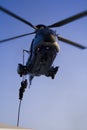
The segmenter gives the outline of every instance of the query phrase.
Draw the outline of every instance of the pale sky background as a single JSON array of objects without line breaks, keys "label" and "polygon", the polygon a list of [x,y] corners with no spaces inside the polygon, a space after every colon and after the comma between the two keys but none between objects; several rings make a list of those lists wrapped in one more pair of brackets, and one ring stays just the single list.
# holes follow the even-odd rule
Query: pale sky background
[{"label": "pale sky background", "polygon": [[[60,66],[59,72],[57,74],[54,80],[51,79],[44,76],[34,78],[31,88],[26,90],[24,94],[24,97],[22,102],[20,120],[20,126],[23,127],[31,128],[34,130],[87,130],[87,50],[81,50],[61,42],[59,42],[61,50],[54,63],[55,66]],[[17,67],[18,63],[22,63],[22,49],[29,49],[30,44],[34,36],[35,35],[30,36],[24,37],[19,39],[0,44],[0,123],[3,123],[12,125],[16,125],[17,119],[17,113],[19,100],[18,99],[18,95],[21,79],[17,73]],[[8,0],[10,1],[4,0],[0,0],[0,4],[20,16],[29,21],[34,25],[41,24],[49,25],[82,11],[87,10],[87,0]],[[59,28],[54,28],[57,33],[67,38],[80,43],[87,46],[87,17],[86,17],[73,22]],[[6,38],[13,36],[31,32],[34,30],[27,25],[15,19],[0,11],[0,40]]]}]

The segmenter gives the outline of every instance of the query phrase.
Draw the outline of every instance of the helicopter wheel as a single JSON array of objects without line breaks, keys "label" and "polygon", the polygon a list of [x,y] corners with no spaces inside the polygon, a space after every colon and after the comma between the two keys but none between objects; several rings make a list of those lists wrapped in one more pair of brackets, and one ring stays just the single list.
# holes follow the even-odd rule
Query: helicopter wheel
[{"label": "helicopter wheel", "polygon": [[55,68],[52,66],[46,75],[48,77],[52,77],[50,78],[54,79],[57,72],[59,68],[59,66],[55,67]]}]

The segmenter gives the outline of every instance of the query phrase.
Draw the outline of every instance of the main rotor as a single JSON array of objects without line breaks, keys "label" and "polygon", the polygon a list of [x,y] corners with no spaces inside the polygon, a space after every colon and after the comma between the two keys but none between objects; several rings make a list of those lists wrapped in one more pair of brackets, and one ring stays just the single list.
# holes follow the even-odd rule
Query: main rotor
[{"label": "main rotor", "polygon": [[[11,16],[11,17],[15,17],[13,18],[17,19],[22,22],[26,24],[34,29],[34,32],[20,35],[18,36],[13,37],[1,40],[0,39],[0,43],[6,42],[12,40],[22,37],[29,35],[34,34],[39,30],[37,29],[44,28],[51,28],[60,27],[65,25],[69,23],[84,17],[87,16],[87,10],[77,14],[69,17],[60,21],[57,22],[53,24],[47,26],[42,24],[40,24],[36,26],[35,26],[30,22],[17,15],[9,10],[1,6],[0,7],[0,11],[1,11]],[[69,44],[77,47],[81,49],[85,49],[86,47],[80,44],[67,39],[62,37],[58,35],[57,37],[59,38],[57,39],[61,41]]]}]

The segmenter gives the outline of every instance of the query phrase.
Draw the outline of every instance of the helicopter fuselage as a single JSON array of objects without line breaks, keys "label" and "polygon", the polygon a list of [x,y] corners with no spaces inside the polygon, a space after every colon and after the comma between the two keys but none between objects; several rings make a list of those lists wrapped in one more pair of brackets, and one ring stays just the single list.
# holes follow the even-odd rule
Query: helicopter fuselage
[{"label": "helicopter fuselage", "polygon": [[46,28],[40,28],[36,34],[35,39],[33,39],[31,46],[31,55],[28,60],[26,64],[27,68],[28,66],[29,68],[30,73],[36,76],[42,75],[46,75],[51,67],[56,56],[59,51],[59,46],[57,40],[56,34],[53,30]]},{"label": "helicopter fuselage", "polygon": [[54,69],[52,65],[55,58],[60,49],[57,39],[56,33],[52,30],[48,28],[40,27],[42,28],[38,29],[34,39],[33,40],[31,44],[30,51],[30,56],[27,61],[25,69],[24,75],[29,74],[34,76],[38,76],[43,75],[48,76],[53,75],[51,74],[55,72],[53,72],[54,70]]}]

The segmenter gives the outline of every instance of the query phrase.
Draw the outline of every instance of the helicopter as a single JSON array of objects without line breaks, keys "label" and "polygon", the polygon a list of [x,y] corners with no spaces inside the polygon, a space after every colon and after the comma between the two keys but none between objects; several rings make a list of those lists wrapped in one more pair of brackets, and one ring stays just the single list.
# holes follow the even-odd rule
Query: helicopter
[{"label": "helicopter", "polygon": [[47,26],[48,25],[41,24],[34,26],[33,24],[19,16],[7,9],[1,6],[0,7],[0,11],[1,11],[13,17],[26,24],[34,29],[34,31],[30,33],[25,34],[13,37],[1,40],[0,39],[0,43],[6,42],[12,40],[22,37],[27,36],[33,34],[35,34],[35,36],[32,41],[30,46],[30,50],[23,50],[29,54],[28,61],[27,59],[26,65],[22,64],[18,64],[17,72],[21,77],[25,75],[29,75],[29,79],[30,83],[31,86],[31,82],[34,77],[35,76],[39,76],[43,75],[51,78],[54,79],[57,72],[59,68],[59,66],[54,67],[53,64],[54,61],[56,57],[60,50],[59,42],[57,41],[63,41],[61,42],[67,43],[74,46],[79,48],[82,49],[86,49],[87,47],[85,46],[70,40],[63,37],[59,35],[52,29],[50,28],[60,27],[74,21],[83,17],[87,16],[87,10],[74,15],[62,20],[55,23]]}]

